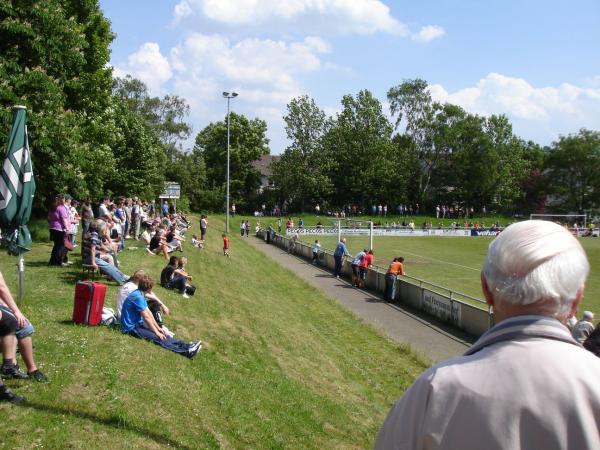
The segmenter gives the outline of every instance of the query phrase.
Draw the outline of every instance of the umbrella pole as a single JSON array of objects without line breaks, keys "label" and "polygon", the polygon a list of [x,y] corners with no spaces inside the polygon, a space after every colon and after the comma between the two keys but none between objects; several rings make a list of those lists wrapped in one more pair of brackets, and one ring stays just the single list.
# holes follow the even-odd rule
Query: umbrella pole
[{"label": "umbrella pole", "polygon": [[24,270],[24,258],[23,253],[19,252],[18,259],[18,302],[20,306],[23,302],[24,292],[25,275]]}]

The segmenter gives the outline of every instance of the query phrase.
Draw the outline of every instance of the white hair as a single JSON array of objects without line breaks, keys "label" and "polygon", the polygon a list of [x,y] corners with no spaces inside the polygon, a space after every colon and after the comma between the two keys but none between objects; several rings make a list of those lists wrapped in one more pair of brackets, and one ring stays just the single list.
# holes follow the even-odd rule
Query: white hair
[{"label": "white hair", "polygon": [[511,225],[490,244],[482,272],[495,303],[504,302],[515,305],[530,305],[539,304],[549,315],[560,316],[568,313],[580,287],[583,286],[589,272],[589,265],[585,252],[575,237],[566,229],[552,222],[537,220],[528,220]]},{"label": "white hair", "polygon": [[586,320],[593,320],[594,318],[594,313],[590,311],[584,311],[583,315],[583,319]]}]

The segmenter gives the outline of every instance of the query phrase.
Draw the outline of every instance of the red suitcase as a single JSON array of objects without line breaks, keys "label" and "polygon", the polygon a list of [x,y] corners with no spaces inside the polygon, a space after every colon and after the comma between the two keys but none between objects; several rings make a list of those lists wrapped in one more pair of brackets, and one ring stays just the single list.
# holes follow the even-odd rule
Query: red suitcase
[{"label": "red suitcase", "polygon": [[73,321],[77,324],[85,324],[91,326],[95,326],[99,324],[102,318],[102,313],[106,289],[106,285],[104,284],[91,281],[79,281],[76,285],[74,302],[73,317]]}]

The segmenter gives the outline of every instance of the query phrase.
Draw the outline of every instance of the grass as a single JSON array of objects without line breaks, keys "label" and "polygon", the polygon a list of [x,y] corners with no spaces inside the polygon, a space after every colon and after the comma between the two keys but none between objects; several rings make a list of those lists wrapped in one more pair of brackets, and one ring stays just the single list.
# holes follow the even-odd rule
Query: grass
[{"label": "grass", "polygon": [[[46,265],[51,248],[49,243],[38,243],[26,256],[26,295],[23,310],[38,329],[34,337],[36,359],[52,381],[45,385],[7,380],[7,384],[30,400],[23,408],[0,403],[0,419],[5,426],[0,442],[1,448],[103,448],[371,448],[388,408],[428,363],[407,349],[393,344],[333,301],[269,259],[232,232],[231,260],[221,255],[220,223],[210,222],[207,247],[202,251],[186,246],[185,251],[197,290],[196,296],[187,301],[174,292],[157,287],[155,291],[172,310],[165,323],[183,340],[202,339],[206,345],[193,361],[104,327],[84,327],[71,324],[74,284],[80,274],[77,264],[68,269],[51,268]],[[157,278],[165,260],[147,255],[139,244],[128,241],[128,246],[138,245],[136,250],[125,250],[120,258],[126,274],[142,267]],[[1,253],[0,268],[16,296],[16,259]],[[117,286],[110,282],[105,304],[114,307]],[[45,236],[42,225],[33,223],[34,236]],[[197,218],[189,235],[199,231]]]},{"label": "grass", "polygon": [[[395,256],[405,256],[405,271],[411,276],[482,299],[479,274],[492,237],[413,237],[375,236],[373,244],[375,252],[375,264],[385,269]],[[579,240],[587,254],[591,269],[586,285],[585,295],[579,309],[600,312],[600,238],[580,238]],[[369,248],[369,236],[346,236],[348,249],[353,255],[364,248]],[[337,242],[337,236],[320,236],[319,239],[324,249],[334,249]],[[314,242],[315,236],[302,236],[299,238],[305,242]],[[307,216],[304,221],[311,224],[316,223],[315,216]],[[508,223],[508,218],[494,218],[502,223]],[[486,223],[491,223],[491,219],[485,218]],[[420,222],[430,219],[420,218]]]}]

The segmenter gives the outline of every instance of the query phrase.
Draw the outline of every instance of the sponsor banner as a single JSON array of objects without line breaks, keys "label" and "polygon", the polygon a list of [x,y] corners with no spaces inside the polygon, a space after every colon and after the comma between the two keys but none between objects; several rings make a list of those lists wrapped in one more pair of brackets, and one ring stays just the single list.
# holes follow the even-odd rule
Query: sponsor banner
[{"label": "sponsor banner", "polygon": [[452,302],[449,298],[428,290],[424,289],[423,292],[422,302],[423,310],[432,315],[437,317],[458,327],[461,328],[461,305],[457,302]]},{"label": "sponsor banner", "polygon": [[470,235],[475,237],[482,236],[496,236],[500,234],[500,230],[493,230],[477,229],[474,229],[470,230]]},{"label": "sponsor banner", "polygon": [[[433,229],[427,230],[417,229],[413,230],[409,229],[377,228],[373,228],[373,236],[470,236],[472,231],[461,229]],[[290,235],[296,232],[300,235],[338,235],[338,229],[334,227],[303,227],[299,228],[286,229],[286,234]],[[367,228],[342,228],[342,236],[357,235],[364,235],[369,236],[371,231]]]}]

